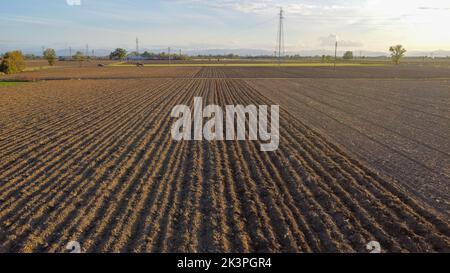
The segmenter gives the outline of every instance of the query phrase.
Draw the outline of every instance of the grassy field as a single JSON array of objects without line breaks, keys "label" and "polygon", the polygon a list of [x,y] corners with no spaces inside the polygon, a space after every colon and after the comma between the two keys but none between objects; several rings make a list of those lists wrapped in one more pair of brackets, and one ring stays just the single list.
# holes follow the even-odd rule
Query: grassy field
[{"label": "grassy field", "polygon": [[23,82],[0,82],[0,87],[13,86],[21,83]]}]

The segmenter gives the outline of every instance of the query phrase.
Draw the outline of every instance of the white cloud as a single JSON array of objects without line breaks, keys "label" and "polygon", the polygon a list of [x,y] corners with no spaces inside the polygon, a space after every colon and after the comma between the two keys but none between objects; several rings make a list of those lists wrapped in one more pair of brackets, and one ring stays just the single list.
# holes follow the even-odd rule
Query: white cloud
[{"label": "white cloud", "polygon": [[450,7],[436,7],[424,6],[420,6],[422,7],[418,7],[418,9],[423,10],[446,10],[450,11]]},{"label": "white cloud", "polygon": [[383,0],[200,0],[165,0],[157,5],[149,5],[154,1],[119,0],[115,1],[99,0],[96,1],[82,1],[83,5],[79,9],[66,7],[60,12],[51,15],[33,14],[29,12],[7,13],[0,14],[4,24],[8,25],[3,36],[17,40],[30,40],[40,44],[52,39],[56,42],[61,41],[71,43],[81,40],[105,45],[127,43],[133,46],[135,37],[139,36],[143,44],[154,46],[155,44],[201,48],[224,48],[233,47],[270,49],[274,47],[277,30],[277,15],[279,7],[283,6],[285,13],[286,50],[331,48],[336,38],[328,33],[338,33],[340,46],[365,50],[386,50],[391,44],[402,43],[409,49],[432,50],[439,48],[449,49],[450,43],[450,33],[448,29],[450,22],[450,0],[405,0],[401,1]]},{"label": "white cloud", "polygon": [[19,23],[23,23],[41,25],[49,25],[49,26],[62,23],[62,21],[60,20],[51,19],[39,17],[25,16],[20,16],[4,14],[0,14],[0,17],[3,19],[1,20]]},{"label": "white cloud", "polygon": [[346,7],[338,5],[319,5],[312,1],[307,1],[311,3],[299,3],[299,1],[289,0],[276,1],[272,0],[198,0],[173,0],[174,2],[195,4],[212,8],[232,10],[245,13],[262,14],[273,14],[274,11],[282,7],[290,14],[294,14],[307,15],[316,13],[320,10],[334,10],[341,9]]},{"label": "white cloud", "polygon": [[70,6],[80,6],[81,4],[81,0],[66,0],[66,3]]},{"label": "white cloud", "polygon": [[339,46],[350,47],[362,47],[363,45],[362,43],[354,41],[346,40],[341,40],[338,36],[334,34],[331,34],[325,37],[320,37],[319,40],[320,46],[327,46],[334,45],[335,42],[338,41]]}]

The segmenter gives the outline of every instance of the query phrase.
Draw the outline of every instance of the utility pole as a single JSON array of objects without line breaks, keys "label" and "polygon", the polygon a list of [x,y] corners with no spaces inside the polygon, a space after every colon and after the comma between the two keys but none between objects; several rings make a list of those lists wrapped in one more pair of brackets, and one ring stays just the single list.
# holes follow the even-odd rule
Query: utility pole
[{"label": "utility pole", "polygon": [[335,49],[335,53],[334,66],[334,70],[336,70],[337,55],[338,41],[337,37],[336,35]]},{"label": "utility pole", "polygon": [[284,18],[283,8],[280,8],[279,19],[279,25],[277,39],[277,53],[278,61],[279,65],[281,65],[283,54],[284,56],[284,49],[285,51],[284,44],[284,26],[283,22]]},{"label": "utility pole", "polygon": [[89,56],[89,46],[90,45],[86,44],[86,58],[90,57]]},{"label": "utility pole", "polygon": [[172,48],[168,47],[168,57],[169,65],[171,65],[171,49]]},{"label": "utility pole", "polygon": [[69,54],[71,60],[72,58],[72,49],[73,48],[69,47]]}]

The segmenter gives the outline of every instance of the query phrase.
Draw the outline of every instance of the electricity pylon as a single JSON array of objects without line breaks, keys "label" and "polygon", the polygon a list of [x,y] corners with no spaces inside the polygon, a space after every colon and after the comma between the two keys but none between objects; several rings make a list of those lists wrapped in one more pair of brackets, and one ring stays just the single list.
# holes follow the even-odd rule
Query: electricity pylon
[{"label": "electricity pylon", "polygon": [[279,25],[277,39],[276,52],[277,50],[277,56],[279,64],[281,64],[282,60],[283,55],[284,57],[285,52],[285,48],[284,41],[285,37],[284,30],[284,15],[283,8],[280,8],[279,19]]}]

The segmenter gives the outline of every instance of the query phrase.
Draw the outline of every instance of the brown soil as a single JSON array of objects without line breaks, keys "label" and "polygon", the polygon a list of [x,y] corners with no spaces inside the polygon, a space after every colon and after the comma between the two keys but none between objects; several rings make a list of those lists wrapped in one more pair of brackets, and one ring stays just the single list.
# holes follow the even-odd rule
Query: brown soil
[{"label": "brown soil", "polygon": [[335,143],[343,146],[380,173],[394,178],[411,193],[439,210],[446,216],[450,216],[450,97],[448,80],[320,80],[270,80],[249,81],[250,84],[286,108],[295,116],[322,133]]},{"label": "brown soil", "polygon": [[[291,108],[304,103],[323,112],[322,106],[302,97],[296,91],[282,91],[277,95],[270,93],[296,86],[313,86],[327,82],[292,80],[248,80],[232,78],[221,69],[205,68],[176,69],[162,68],[144,72],[141,79],[102,80],[119,76],[112,71],[91,73],[97,80],[68,81],[64,80],[29,83],[0,88],[0,230],[6,235],[0,238],[0,244],[13,252],[62,252],[69,241],[78,240],[86,252],[366,252],[365,245],[372,240],[380,241],[384,252],[450,252],[450,226],[448,218],[408,190],[388,173],[377,173],[377,169],[329,136],[329,132],[318,133],[308,117]],[[171,139],[170,131],[173,121],[170,117],[171,108],[179,104],[192,104],[194,96],[202,96],[205,103],[225,104],[281,104],[280,122],[281,142],[277,152],[259,152],[259,143],[254,141],[176,142]],[[423,112],[446,116],[444,101],[434,106],[432,96],[421,101]],[[361,108],[344,108],[336,96],[333,107],[356,114]],[[346,93],[341,95],[347,99],[354,98],[353,104],[362,105],[364,98]],[[384,82],[383,101],[392,91],[388,82]],[[308,92],[310,98],[325,100],[320,93]],[[416,140],[423,141],[428,135],[421,131]],[[406,103],[410,98],[399,93],[399,100]],[[449,145],[447,141],[438,144],[442,150]],[[345,82],[333,92],[346,89]],[[432,130],[440,131],[430,124],[424,124]],[[394,130],[392,122],[384,127]],[[366,133],[372,128],[360,127]],[[420,107],[411,102],[409,108]],[[410,126],[422,126],[411,121]],[[374,104],[383,103],[374,99]],[[340,133],[338,139],[346,137]]]}]

